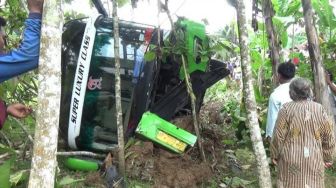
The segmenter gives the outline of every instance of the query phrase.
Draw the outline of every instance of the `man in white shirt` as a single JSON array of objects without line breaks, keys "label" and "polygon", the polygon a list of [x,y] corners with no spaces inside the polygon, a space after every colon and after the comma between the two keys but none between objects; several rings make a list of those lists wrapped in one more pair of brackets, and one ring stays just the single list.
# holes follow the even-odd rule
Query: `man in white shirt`
[{"label": "man in white shirt", "polygon": [[277,71],[278,75],[278,80],[280,84],[277,88],[275,88],[269,98],[268,111],[267,117],[266,132],[266,138],[269,142],[270,141],[273,134],[274,127],[277,119],[278,113],[281,107],[286,103],[292,101],[289,95],[289,86],[290,82],[295,75],[295,66],[294,64],[290,62],[285,62],[287,63],[281,63],[278,67]]},{"label": "man in white shirt", "polygon": [[333,73],[332,75],[331,71],[327,70],[326,73],[326,81],[328,86],[329,96],[330,99],[332,112],[334,116],[335,121],[336,119],[336,86],[334,82],[333,81]]}]

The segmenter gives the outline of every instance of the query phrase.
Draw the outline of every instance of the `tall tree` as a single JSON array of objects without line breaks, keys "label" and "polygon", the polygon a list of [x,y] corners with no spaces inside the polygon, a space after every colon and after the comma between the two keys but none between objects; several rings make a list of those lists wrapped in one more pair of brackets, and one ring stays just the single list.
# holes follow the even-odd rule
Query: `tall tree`
[{"label": "tall tree", "polygon": [[61,95],[61,41],[63,21],[63,17],[61,7],[61,0],[56,0],[54,1],[45,1],[42,21],[41,44],[40,51],[39,74],[38,78],[39,84],[38,104],[34,146],[32,161],[32,166],[28,188],[43,187],[54,187],[55,173],[57,163],[56,158],[58,134],[60,97]]},{"label": "tall tree", "polygon": [[268,39],[269,48],[271,52],[271,56],[273,79],[273,85],[276,86],[277,84],[277,68],[280,62],[280,57],[279,52],[280,50],[278,38],[273,25],[272,19],[274,15],[274,11],[273,7],[272,2],[271,0],[262,0],[262,5],[263,15],[265,22]]},{"label": "tall tree", "polygon": [[119,170],[122,176],[125,176],[125,163],[124,142],[124,138],[123,121],[122,116],[121,95],[121,91],[120,70],[120,64],[119,43],[119,21],[117,11],[118,6],[118,2],[114,0],[113,1],[113,14],[112,12],[113,20],[114,44],[115,66],[115,89],[116,111],[116,115],[118,131],[118,145],[119,149],[118,150],[119,166]]},{"label": "tall tree", "polygon": [[328,89],[325,78],[325,71],[323,67],[323,62],[321,53],[319,43],[317,32],[315,26],[312,9],[311,0],[301,0],[303,9],[305,24],[305,28],[307,36],[308,42],[308,47],[311,64],[312,69],[314,76],[314,90],[316,101],[322,104],[327,110],[330,116],[333,118],[331,106],[331,101],[329,101],[329,94]]},{"label": "tall tree", "polygon": [[240,50],[241,60],[241,64],[243,76],[243,90],[244,100],[246,108],[247,114],[247,124],[249,128],[254,151],[257,160],[257,164],[259,176],[259,186],[262,188],[272,188],[271,177],[267,158],[266,154],[262,140],[258,119],[257,109],[254,91],[253,86],[253,80],[248,48],[248,38],[246,22],[245,10],[245,6],[243,0],[237,0],[235,6],[236,6],[239,37]]}]

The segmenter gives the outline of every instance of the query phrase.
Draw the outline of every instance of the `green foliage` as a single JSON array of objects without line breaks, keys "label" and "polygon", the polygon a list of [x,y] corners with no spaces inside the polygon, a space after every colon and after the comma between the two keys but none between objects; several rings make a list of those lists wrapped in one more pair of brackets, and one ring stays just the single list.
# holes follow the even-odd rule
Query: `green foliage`
[{"label": "green foliage", "polygon": [[246,148],[238,148],[235,152],[235,154],[238,160],[241,161],[242,161],[243,164],[252,164],[256,162],[256,158],[254,154],[249,148],[245,147]]},{"label": "green foliage", "polygon": [[278,16],[284,16],[293,15],[303,17],[299,13],[299,11],[301,7],[301,1],[299,0],[272,0],[273,6],[275,11]]},{"label": "green foliage", "polygon": [[10,175],[10,182],[12,187],[16,187],[19,183],[28,179],[29,174],[29,170],[20,170],[16,172],[15,173]]},{"label": "green foliage", "polygon": [[2,144],[0,144],[0,155],[3,154],[9,154],[10,159],[5,160],[5,162],[1,165],[0,166],[0,176],[1,188],[11,187],[15,187],[17,185],[21,182],[27,180],[29,171],[20,169],[17,168],[21,168],[24,166],[20,166],[20,164],[17,160],[16,151],[13,149]]},{"label": "green foliage", "polygon": [[[13,79],[4,83],[0,84],[0,97],[7,101],[8,103],[17,102],[26,103],[24,104],[31,105],[35,101],[36,97],[37,89],[36,84],[36,80],[33,73],[30,73],[23,76],[21,76],[19,80]],[[7,1],[5,8],[0,11],[0,15],[7,19],[7,24],[6,31],[8,38],[8,49],[11,49],[17,47],[20,40],[20,37],[23,29],[23,25],[24,21],[27,16],[27,12],[23,8],[21,1]],[[33,86],[34,86],[30,88],[27,86]]]},{"label": "green foliage", "polygon": [[223,144],[228,145],[233,145],[237,142],[235,140],[231,139],[226,139],[222,141]]},{"label": "green foliage", "polygon": [[70,4],[73,0],[63,0],[64,3]]},{"label": "green foliage", "polygon": [[153,51],[147,51],[144,56],[145,61],[148,62],[154,61],[156,57],[156,53]]},{"label": "green foliage", "polygon": [[313,80],[313,76],[312,72],[311,65],[310,63],[301,63],[298,67],[296,71],[296,74],[297,76],[306,78],[310,80]]},{"label": "green foliage", "polygon": [[314,9],[318,16],[318,18],[317,22],[321,28],[322,27],[325,31],[327,28],[334,29],[336,25],[336,20],[335,16],[333,12],[333,9],[329,2],[329,0],[313,0],[312,3]]},{"label": "green foliage", "polygon": [[239,52],[238,42],[237,29],[237,25],[236,23],[232,23],[232,24],[225,26],[225,28],[217,33],[209,36],[209,43],[211,55],[212,53],[216,59],[221,59],[227,61],[231,59],[232,58],[237,56]]},{"label": "green foliage", "polygon": [[[240,106],[239,101],[238,101],[234,99],[231,99],[227,101],[223,107],[222,111],[224,111],[228,113],[229,115],[236,116],[236,114],[239,114],[239,109],[240,111],[239,106]],[[237,119],[240,119],[240,116],[237,116]],[[244,120],[246,119],[241,118]]]},{"label": "green foliage", "polygon": [[119,8],[125,6],[125,5],[130,3],[130,0],[118,0],[117,3],[118,1],[118,6]]},{"label": "green foliage", "polygon": [[[30,106],[36,110],[37,81],[35,72],[30,72],[30,73],[23,75],[18,78],[12,79],[0,84],[0,98],[4,99],[9,104],[17,102],[23,103]],[[8,50],[18,47],[19,42],[21,39],[21,35],[23,28],[24,21],[27,17],[27,13],[23,7],[20,1],[7,1],[6,6],[0,12],[0,16],[4,17],[7,21],[7,25],[5,31],[8,37],[7,40],[8,44],[7,49]],[[21,161],[16,159],[16,154],[14,149],[4,145],[0,145],[0,154],[8,153],[10,158],[0,167],[0,182],[2,188],[11,187],[16,187],[27,181],[29,171],[25,169],[27,165]],[[17,121],[13,120],[12,118],[8,118],[2,130],[2,131],[8,138],[12,142],[21,145],[27,141],[22,139],[23,135],[25,134],[19,126]],[[29,131],[34,129],[35,123],[35,117],[30,116],[21,121],[24,126],[28,126]],[[29,161],[25,161],[25,163],[30,163]],[[14,163],[10,161],[17,161]]]},{"label": "green foliage", "polygon": [[[329,59],[328,59],[324,61],[324,64],[326,69],[331,71],[332,72],[334,76],[336,76],[336,65],[334,61]],[[335,79],[336,77],[333,78]]]},{"label": "green foliage", "polygon": [[[241,103],[239,95],[237,95],[237,90],[240,90],[234,86],[235,84],[232,79],[227,78],[220,81],[215,84],[211,87],[207,89],[204,100],[205,102],[214,101],[223,101],[223,105],[221,109],[221,113],[227,114],[232,120],[231,124],[234,128],[238,127],[240,122],[245,122],[246,120],[243,108],[245,108],[241,106]],[[229,145],[232,144],[231,140],[227,139],[229,140],[222,141]]]},{"label": "green foliage", "polygon": [[225,38],[212,36],[211,38],[210,36],[210,52],[215,55],[217,59],[221,59],[228,60],[233,57],[237,55],[237,50],[238,46],[234,43],[226,39]]},{"label": "green foliage", "polygon": [[7,21],[7,25],[5,29],[5,31],[7,35],[8,41],[7,40],[8,45],[8,49],[10,49],[14,47],[17,47],[17,43],[18,44],[20,39],[20,35],[23,29],[23,27],[24,21],[27,16],[27,12],[23,8],[20,1],[6,1],[6,5],[4,9],[1,9],[0,14],[0,16],[4,17]]},{"label": "green foliage", "polygon": [[87,16],[82,13],[79,13],[75,11],[66,11],[64,14],[64,22],[66,23],[70,21],[71,20],[82,18],[86,17]]},{"label": "green foliage", "polygon": [[171,38],[167,39],[169,40],[164,41],[165,47],[162,49],[164,49],[163,53],[168,52],[168,54],[182,55],[183,54],[187,53],[187,49],[188,50],[185,45],[185,38],[183,28],[176,27],[175,34],[171,35]]},{"label": "green foliage", "polygon": [[154,185],[152,185],[148,183],[144,182],[134,179],[132,179],[128,178],[127,181],[128,187],[133,188],[149,188],[153,186]]},{"label": "green foliage", "polygon": [[227,80],[224,79],[216,83],[211,87],[207,89],[207,93],[205,99],[205,101],[216,100],[217,100],[224,97],[226,92],[228,88],[227,87]]},{"label": "green foliage", "polygon": [[331,56],[334,56],[335,55],[336,47],[336,37],[332,37],[331,39],[327,41],[322,43],[320,47],[321,47],[321,50],[324,55],[324,57],[325,59]]},{"label": "green foliage", "polygon": [[280,20],[276,17],[273,18],[273,23],[276,31],[279,36],[282,48],[283,48],[287,47],[288,40],[288,36],[287,31],[288,26],[287,26]]},{"label": "green foliage", "polygon": [[264,63],[263,62],[261,55],[258,51],[254,50],[250,50],[251,64],[252,70],[255,76],[256,75],[257,77],[257,73],[259,69],[260,68],[262,67]]},{"label": "green foliage", "polygon": [[228,187],[235,188],[245,187],[253,183],[254,183],[254,181],[250,181],[242,179],[238,177],[226,177],[224,178],[224,182],[227,186],[228,184]]},{"label": "green foliage", "polygon": [[260,91],[256,85],[254,85],[254,90],[256,102],[260,104],[263,103],[265,103],[266,99],[265,99],[264,95],[262,95]]},{"label": "green foliage", "polygon": [[8,159],[5,163],[0,166],[0,177],[1,187],[4,188],[8,188],[12,187],[10,185],[10,165],[11,161],[9,160]]},{"label": "green foliage", "polygon": [[301,64],[302,63],[307,63],[308,62],[308,58],[307,60],[306,57],[300,52],[292,52],[289,56],[290,59],[292,59],[296,57],[299,58]]},{"label": "green foliage", "polygon": [[262,54],[265,53],[268,48],[268,42],[266,36],[266,31],[265,33],[264,27],[262,27],[263,29],[262,31],[256,31],[258,32],[250,31],[249,32],[249,50],[255,50]]},{"label": "green foliage", "polygon": [[78,179],[74,179],[69,176],[65,176],[67,177],[63,177],[60,181],[57,181],[56,186],[57,188],[61,188],[62,187],[67,186],[78,183],[78,182],[82,182],[86,179],[82,178]]},{"label": "green foliage", "polygon": [[302,7],[301,4],[301,0],[292,0],[289,4],[287,9],[283,9],[285,10],[284,15],[291,15],[298,16],[302,17],[302,14],[298,14],[301,7]]}]

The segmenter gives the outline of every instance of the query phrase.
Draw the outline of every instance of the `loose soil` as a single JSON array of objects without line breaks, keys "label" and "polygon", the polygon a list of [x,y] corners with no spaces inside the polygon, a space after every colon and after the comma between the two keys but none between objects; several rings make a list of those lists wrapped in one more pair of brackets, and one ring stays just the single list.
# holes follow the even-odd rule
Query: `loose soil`
[{"label": "loose soil", "polygon": [[[126,160],[127,166],[127,173],[129,177],[140,180],[150,182],[153,187],[158,187],[162,188],[167,187],[198,187],[208,185],[214,178],[219,169],[217,165],[221,163],[222,156],[225,146],[221,143],[225,136],[223,133],[223,128],[219,124],[223,125],[224,118],[220,118],[219,108],[220,104],[210,103],[203,108],[200,117],[200,122],[202,130],[203,144],[207,161],[203,162],[200,157],[198,149],[196,145],[192,148],[187,149],[185,153],[181,155],[172,153],[172,152],[145,140],[138,140],[126,151],[126,155],[129,155]],[[170,121],[176,126],[193,133],[193,122],[191,116],[183,116]],[[221,164],[220,168],[224,168]]]},{"label": "loose soil", "polygon": [[[186,149],[186,152],[181,155],[172,152],[145,139],[136,137],[130,143],[126,151],[126,171],[128,178],[128,187],[145,188],[188,188],[201,187],[246,188],[258,188],[256,160],[251,148],[250,143],[243,142],[250,139],[245,137],[243,140],[238,140],[235,136],[236,128],[233,127],[230,115],[220,112],[223,103],[210,101],[203,106],[199,116],[199,120],[203,141],[203,146],[207,161],[203,162],[200,157],[196,142],[194,147]],[[106,183],[99,172],[89,173],[77,175],[78,172],[71,177],[85,177],[85,181],[74,186],[74,187],[87,187],[101,188],[106,187]],[[175,125],[192,133],[194,132],[192,116],[183,116],[170,121]],[[326,174],[326,188],[333,188],[336,177],[336,169],[331,169]],[[273,166],[272,171],[273,181],[275,181],[275,172]],[[71,173],[62,171],[64,175],[68,175]],[[68,188],[73,186],[64,186]]]}]

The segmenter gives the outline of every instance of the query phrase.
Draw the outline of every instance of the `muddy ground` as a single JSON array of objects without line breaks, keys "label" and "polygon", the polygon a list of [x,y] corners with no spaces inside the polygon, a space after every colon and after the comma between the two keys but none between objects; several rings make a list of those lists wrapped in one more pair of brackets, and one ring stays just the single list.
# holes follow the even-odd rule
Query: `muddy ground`
[{"label": "muddy ground", "polygon": [[[224,181],[222,178],[231,171],[231,165],[228,161],[235,161],[228,158],[228,155],[234,155],[234,151],[229,149],[227,145],[223,144],[223,140],[234,137],[234,129],[230,130],[230,126],[231,121],[229,116],[219,113],[223,104],[216,102],[208,102],[202,108],[200,113],[199,120],[203,141],[203,145],[206,161],[202,161],[196,142],[194,147],[187,148],[185,152],[181,155],[170,151],[143,138],[137,136],[131,140],[126,144],[127,148],[125,152],[126,160],[126,170],[128,187],[138,187],[168,188],[172,187],[176,188],[211,187],[218,187],[219,184]],[[65,176],[69,176],[74,179],[84,179],[84,181],[61,187],[92,187],[99,188],[108,187],[104,177],[101,172],[77,172],[66,170],[66,168],[60,167],[63,169],[59,179],[61,179]],[[170,121],[175,125],[188,131],[194,134],[192,116],[182,116]],[[117,154],[113,160],[114,164],[117,165]]]},{"label": "muddy ground", "polygon": [[[129,155],[127,158],[127,173],[130,178],[139,179],[148,182],[154,187],[207,187],[214,180],[217,173],[228,168],[224,163],[222,155],[226,148],[222,141],[226,135],[223,132],[223,127],[225,119],[219,112],[220,104],[213,103],[209,103],[201,109],[200,118],[200,122],[203,141],[203,145],[206,158],[206,161],[202,161],[196,142],[194,147],[187,149],[185,153],[181,155],[173,153],[163,148],[145,140],[138,140],[125,152]],[[193,122],[191,116],[183,116],[170,121],[177,126],[193,133]]]},{"label": "muddy ground", "polygon": [[[244,141],[249,141],[248,137],[243,140],[238,140],[235,135],[236,128],[233,127],[231,117],[227,114],[220,112],[223,104],[219,102],[208,102],[202,107],[199,120],[202,134],[204,151],[206,158],[206,162],[202,161],[196,143],[194,147],[188,148],[184,154],[180,155],[174,153],[150,142],[147,140],[136,137],[127,144],[128,146],[125,153],[126,157],[126,172],[128,177],[127,181],[128,187],[141,188],[183,188],[206,187],[215,188],[219,187],[226,188],[258,188],[256,160],[252,151],[250,143]],[[106,182],[100,172],[92,172],[85,174],[82,172],[76,172],[70,176],[80,179],[84,177],[85,181],[73,186],[63,186],[66,187],[87,187],[101,188],[106,187]],[[176,118],[172,121],[173,124],[190,132],[193,132],[193,124],[191,116],[185,116]],[[334,168],[326,172],[326,188],[334,188],[336,177],[336,169]],[[276,173],[273,166],[272,171],[273,180],[274,182]],[[69,172],[62,172],[68,176]]]}]

